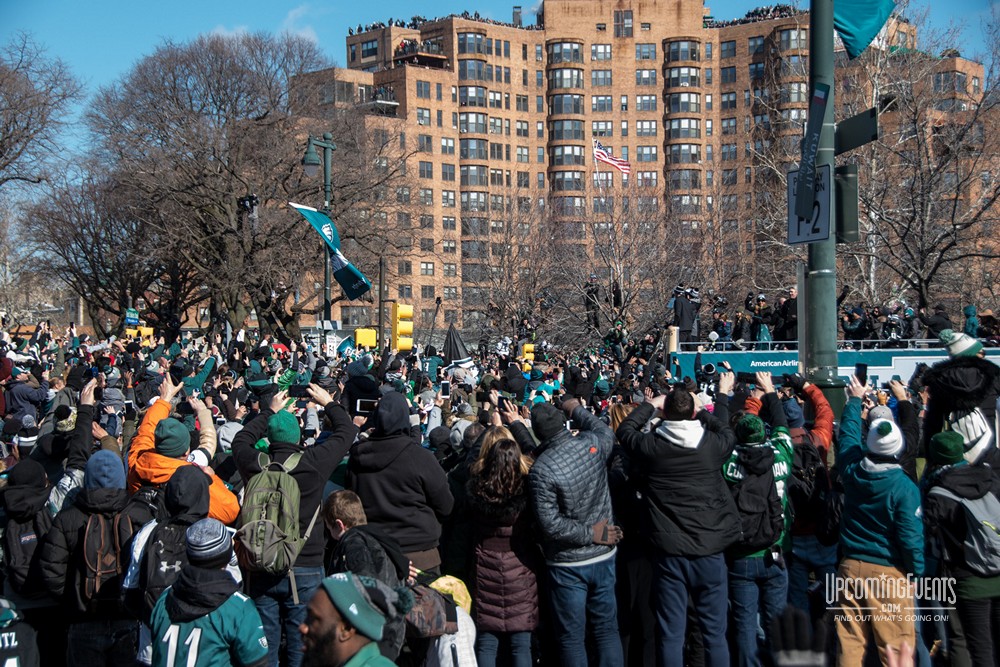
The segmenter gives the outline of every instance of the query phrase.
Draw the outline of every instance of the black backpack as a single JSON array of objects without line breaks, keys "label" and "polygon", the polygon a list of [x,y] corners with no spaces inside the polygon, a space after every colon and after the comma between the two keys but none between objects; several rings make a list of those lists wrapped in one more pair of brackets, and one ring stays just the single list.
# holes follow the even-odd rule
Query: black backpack
[{"label": "black backpack", "polygon": [[822,511],[822,502],[824,494],[829,488],[829,476],[816,447],[808,440],[809,436],[805,434],[805,442],[797,442],[794,446],[792,473],[786,482],[786,492],[794,517],[809,520],[818,520]]},{"label": "black backpack", "polygon": [[139,587],[143,592],[143,601],[141,611],[143,621],[149,626],[153,608],[163,592],[176,582],[182,568],[188,561],[186,551],[186,530],[188,526],[175,523],[160,523],[153,529],[146,544],[139,574]]},{"label": "black backpack", "polygon": [[816,523],[816,537],[820,544],[827,546],[833,546],[839,542],[841,520],[844,506],[844,491],[835,467],[829,471],[829,480],[828,489],[822,493],[820,498],[821,508]]},{"label": "black backpack", "polygon": [[26,597],[42,597],[45,593],[45,588],[41,577],[40,560],[41,551],[39,547],[52,525],[52,513],[44,507],[31,518],[21,523],[9,518],[3,538],[3,555],[7,579],[15,592]]},{"label": "black backpack", "polygon": [[[774,451],[769,449],[765,457],[767,465],[766,470],[759,474],[751,473],[748,459],[751,451],[737,448],[738,462],[744,471],[744,477],[733,485],[730,489],[739,513],[741,532],[740,538],[729,548],[735,557],[772,547],[780,538],[784,522],[781,500],[778,494],[773,471]],[[755,461],[754,465],[762,465],[764,461]]]}]

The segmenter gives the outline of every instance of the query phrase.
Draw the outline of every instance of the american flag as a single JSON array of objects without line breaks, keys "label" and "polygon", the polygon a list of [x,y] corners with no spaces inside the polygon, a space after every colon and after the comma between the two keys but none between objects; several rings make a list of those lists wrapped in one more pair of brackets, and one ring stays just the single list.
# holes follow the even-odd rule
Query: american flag
[{"label": "american flag", "polygon": [[608,151],[600,142],[595,139],[594,144],[593,152],[595,160],[608,164],[624,174],[630,174],[632,170],[628,161],[613,156]]}]

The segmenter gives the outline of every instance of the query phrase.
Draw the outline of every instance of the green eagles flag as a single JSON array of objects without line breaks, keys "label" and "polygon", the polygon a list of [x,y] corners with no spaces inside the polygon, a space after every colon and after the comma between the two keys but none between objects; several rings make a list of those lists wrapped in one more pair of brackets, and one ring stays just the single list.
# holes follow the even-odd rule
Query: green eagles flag
[{"label": "green eagles flag", "polygon": [[300,213],[317,231],[330,248],[333,276],[341,286],[348,299],[355,300],[371,289],[371,282],[344,257],[340,250],[340,238],[335,226],[328,216],[314,208],[290,202],[290,206]]},{"label": "green eagles flag", "polygon": [[834,26],[841,39],[850,58],[856,58],[867,48],[885,24],[895,6],[894,0],[833,0]]}]

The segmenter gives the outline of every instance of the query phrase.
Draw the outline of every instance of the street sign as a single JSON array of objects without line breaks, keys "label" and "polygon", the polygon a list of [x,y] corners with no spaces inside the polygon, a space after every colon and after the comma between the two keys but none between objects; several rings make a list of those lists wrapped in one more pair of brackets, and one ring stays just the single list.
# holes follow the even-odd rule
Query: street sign
[{"label": "street sign", "polygon": [[135,326],[139,324],[139,311],[133,308],[128,308],[125,313],[125,324],[128,326]]},{"label": "street sign", "polygon": [[810,195],[816,188],[816,160],[828,102],[830,95],[830,85],[818,81],[814,87],[809,109],[805,135],[803,140],[800,167],[803,177],[798,185],[797,197],[798,207],[796,211],[800,217],[805,218],[809,216],[808,202]]},{"label": "street sign", "polygon": [[835,132],[835,155],[839,155],[876,140],[879,138],[878,109],[874,107],[836,124]]},{"label": "street sign", "polygon": [[789,171],[787,175],[788,215],[788,244],[810,243],[830,239],[830,217],[832,193],[831,165],[825,164],[819,166],[816,170],[815,194],[809,218],[802,218],[797,215],[797,207],[798,170]]}]

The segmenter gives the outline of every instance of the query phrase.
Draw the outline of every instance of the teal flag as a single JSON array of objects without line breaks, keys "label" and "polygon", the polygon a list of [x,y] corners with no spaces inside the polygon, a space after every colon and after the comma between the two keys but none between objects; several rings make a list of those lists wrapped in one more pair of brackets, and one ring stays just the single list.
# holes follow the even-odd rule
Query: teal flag
[{"label": "teal flag", "polygon": [[834,26],[841,39],[850,58],[856,58],[867,48],[885,24],[895,6],[894,0],[833,0]]},{"label": "teal flag", "polygon": [[353,338],[348,338],[341,342],[336,351],[342,355],[354,350],[354,342]]},{"label": "teal flag", "polygon": [[341,286],[348,299],[355,300],[371,289],[371,282],[344,257],[340,250],[340,238],[335,226],[328,216],[314,208],[290,202],[290,206],[300,213],[316,230],[328,245],[331,256],[332,269],[334,277]]}]

